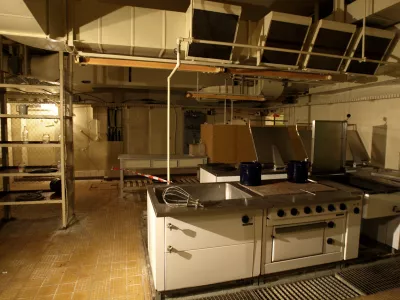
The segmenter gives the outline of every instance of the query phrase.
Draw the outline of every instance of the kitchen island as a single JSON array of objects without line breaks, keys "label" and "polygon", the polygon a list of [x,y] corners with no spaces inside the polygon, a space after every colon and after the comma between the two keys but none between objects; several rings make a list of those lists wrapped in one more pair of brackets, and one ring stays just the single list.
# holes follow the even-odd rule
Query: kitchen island
[{"label": "kitchen island", "polygon": [[358,254],[362,201],[362,193],[355,191],[347,191],[316,183],[294,184],[282,180],[263,182],[262,189],[247,188],[237,183],[218,183],[179,185],[201,203],[205,207],[170,207],[165,204],[162,195],[166,185],[148,187],[147,198],[148,224],[148,249],[152,274],[156,291],[161,292],[257,277],[267,274],[356,258]]}]

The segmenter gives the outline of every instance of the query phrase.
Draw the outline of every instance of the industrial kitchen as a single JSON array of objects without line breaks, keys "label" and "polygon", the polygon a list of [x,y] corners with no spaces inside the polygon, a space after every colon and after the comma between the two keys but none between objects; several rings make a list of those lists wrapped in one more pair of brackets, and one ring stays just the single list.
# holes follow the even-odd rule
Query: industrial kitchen
[{"label": "industrial kitchen", "polygon": [[400,299],[400,19],[400,0],[168,0],[0,0],[0,209],[0,299],[9,300],[122,300],[295,300]]}]

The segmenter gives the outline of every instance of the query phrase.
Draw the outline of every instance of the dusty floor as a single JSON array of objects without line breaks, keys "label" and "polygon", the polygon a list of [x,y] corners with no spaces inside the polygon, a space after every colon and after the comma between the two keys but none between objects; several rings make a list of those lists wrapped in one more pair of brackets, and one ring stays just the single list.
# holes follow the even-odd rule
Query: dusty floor
[{"label": "dusty floor", "polygon": [[77,222],[66,230],[60,230],[60,205],[35,205],[14,207],[11,214],[17,219],[0,228],[0,299],[150,299],[150,291],[140,228],[142,212],[145,207],[144,196],[133,195],[125,199],[119,199],[116,182],[101,183],[100,181],[76,181],[76,210]]}]

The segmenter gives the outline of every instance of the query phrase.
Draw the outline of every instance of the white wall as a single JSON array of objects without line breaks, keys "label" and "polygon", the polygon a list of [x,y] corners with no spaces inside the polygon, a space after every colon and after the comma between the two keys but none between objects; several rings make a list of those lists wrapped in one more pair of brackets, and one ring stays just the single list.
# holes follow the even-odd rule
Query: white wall
[{"label": "white wall", "polygon": [[[331,95],[317,95],[311,96],[311,103],[315,105],[288,108],[285,109],[285,116],[290,124],[301,123],[306,123],[313,120],[345,120],[348,113],[352,115],[348,124],[356,124],[361,137],[366,148],[371,156],[372,144],[372,137],[373,127],[387,124],[387,138],[385,168],[399,169],[400,159],[400,99],[399,95],[400,89],[400,85],[390,85],[371,88],[364,88]],[[391,99],[368,101],[359,101],[369,97],[369,99],[374,99],[383,96]],[[309,97],[300,99],[299,104],[301,105],[307,103]],[[345,103],[316,105],[328,102],[347,102]]]}]

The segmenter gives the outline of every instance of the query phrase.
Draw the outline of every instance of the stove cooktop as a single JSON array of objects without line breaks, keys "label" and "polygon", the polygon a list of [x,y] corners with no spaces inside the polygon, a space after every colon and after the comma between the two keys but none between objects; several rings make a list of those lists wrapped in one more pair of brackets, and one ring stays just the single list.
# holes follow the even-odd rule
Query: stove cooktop
[{"label": "stove cooktop", "polygon": [[358,176],[354,174],[345,174],[343,175],[332,175],[324,176],[323,179],[325,179],[342,184],[354,187],[360,189],[366,193],[372,194],[387,193],[391,193],[400,192],[400,185],[385,183],[377,181],[372,178]]}]

